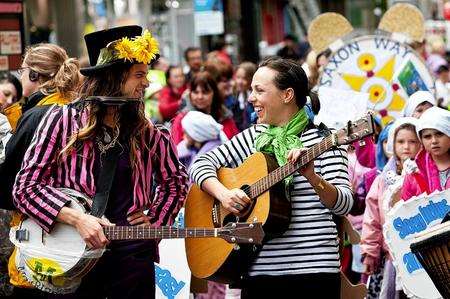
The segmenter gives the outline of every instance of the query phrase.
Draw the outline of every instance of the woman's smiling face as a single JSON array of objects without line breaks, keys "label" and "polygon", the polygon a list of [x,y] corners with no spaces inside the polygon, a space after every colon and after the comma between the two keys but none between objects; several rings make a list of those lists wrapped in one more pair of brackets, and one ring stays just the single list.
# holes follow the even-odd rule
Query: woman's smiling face
[{"label": "woman's smiling face", "polygon": [[254,74],[251,86],[252,90],[249,101],[253,106],[258,116],[258,122],[278,126],[283,124],[287,121],[282,118],[285,107],[283,101],[283,93],[284,91],[277,88],[274,83],[274,79],[278,72],[267,67],[260,67]]}]

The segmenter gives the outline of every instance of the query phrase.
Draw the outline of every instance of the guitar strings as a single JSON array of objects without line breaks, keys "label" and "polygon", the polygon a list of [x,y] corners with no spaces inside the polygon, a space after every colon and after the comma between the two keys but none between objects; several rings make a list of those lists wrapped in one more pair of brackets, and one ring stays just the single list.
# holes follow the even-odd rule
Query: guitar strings
[{"label": "guitar strings", "polygon": [[[315,144],[311,147],[306,150],[305,154],[300,158],[301,160],[294,163],[289,163],[279,167],[269,174],[269,176],[271,175],[279,175],[284,169],[292,166],[296,168],[309,162],[310,161],[303,161],[303,158],[308,155],[312,153],[316,150],[314,148],[317,144],[320,152],[321,148],[321,143],[325,144],[325,147],[330,147],[331,144],[332,146],[332,140],[331,135],[326,137],[320,142]],[[245,188],[240,189],[243,190],[246,194],[251,196],[251,192],[252,186],[257,189],[256,185],[261,185],[263,180],[265,180],[268,176],[265,177],[259,180],[252,185],[244,187]]]}]

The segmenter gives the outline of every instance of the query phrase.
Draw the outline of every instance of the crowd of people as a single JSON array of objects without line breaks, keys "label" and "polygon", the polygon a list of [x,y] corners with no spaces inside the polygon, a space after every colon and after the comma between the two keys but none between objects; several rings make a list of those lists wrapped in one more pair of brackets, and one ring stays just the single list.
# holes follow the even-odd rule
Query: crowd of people
[{"label": "crowd of people", "polygon": [[[195,183],[219,200],[225,209],[237,215],[249,205],[250,199],[242,189],[228,189],[217,179],[217,170],[223,167],[239,167],[252,153],[261,152],[274,156],[279,166],[297,161],[305,149],[321,141],[329,130],[313,122],[320,109],[320,102],[316,93],[318,76],[330,53],[314,53],[306,43],[297,44],[294,37],[288,35],[277,56],[265,58],[258,65],[247,61],[235,65],[223,48],[206,54],[198,47],[188,47],[184,54],[186,66],[169,64],[159,53],[151,33],[138,26],[122,26],[85,35],[90,65],[82,66],[61,47],[51,44],[39,44],[28,47],[17,75],[5,72],[0,78],[0,223],[3,242],[0,264],[2,292],[16,298],[153,298],[155,291],[154,262],[158,260],[158,243],[153,240],[109,242],[103,233],[102,226],[121,225],[171,225],[184,202],[190,185]],[[450,188],[450,113],[447,109],[448,99],[449,66],[442,52],[442,45],[435,41],[426,62],[435,77],[436,92],[417,90],[408,100],[401,117],[384,126],[376,117],[376,134],[365,139],[364,145],[358,143],[329,150],[284,180],[286,194],[292,204],[290,227],[281,235],[266,242],[251,263],[238,290],[220,283],[208,282],[208,294],[195,294],[196,298],[224,298],[231,295],[246,298],[267,297],[298,292],[321,298],[340,298],[341,270],[353,283],[368,282],[368,298],[399,298],[406,297],[397,281],[392,257],[383,237],[384,217],[397,201],[406,201],[418,195]],[[33,288],[16,269],[14,248],[7,240],[9,228],[23,219],[23,215],[30,217],[45,231],[50,233],[58,221],[75,227],[89,247],[95,249],[107,246],[107,250],[73,295],[48,294]],[[67,205],[70,199],[60,188],[72,188],[94,199],[104,193],[101,182],[106,176],[112,182],[104,209],[105,219],[81,213]],[[351,245],[343,239],[344,249],[340,252],[335,216],[347,216],[361,236],[361,243]],[[127,104],[89,100],[91,96],[130,98]],[[111,160],[116,170],[108,176],[102,169]]]}]

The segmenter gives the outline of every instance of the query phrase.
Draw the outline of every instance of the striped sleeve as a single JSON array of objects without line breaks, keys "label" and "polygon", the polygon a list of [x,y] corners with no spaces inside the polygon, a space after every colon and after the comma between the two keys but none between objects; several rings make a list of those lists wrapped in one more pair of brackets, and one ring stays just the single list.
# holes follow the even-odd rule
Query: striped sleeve
[{"label": "striped sleeve", "polygon": [[332,212],[337,215],[345,215],[349,213],[353,205],[353,195],[350,184],[348,173],[348,161],[346,149],[340,148],[333,149],[326,152],[320,156],[320,174],[324,179],[335,186],[337,190],[337,199],[335,205],[331,209]]},{"label": "striped sleeve", "polygon": [[175,146],[168,132],[166,133],[155,129],[155,135],[156,145],[151,152],[152,166],[155,170],[155,178],[157,186],[155,196],[151,207],[149,213],[152,223],[157,226],[171,225],[182,206],[185,200],[188,188],[188,177],[185,169],[178,159]]},{"label": "striped sleeve", "polygon": [[217,178],[217,170],[223,167],[235,168],[242,164],[246,158],[250,156],[253,152],[253,146],[256,135],[264,131],[266,127],[262,125],[255,125],[236,135],[230,140],[211,151],[199,156],[190,167],[189,172],[191,180],[199,186],[207,179],[212,177]]},{"label": "striped sleeve", "polygon": [[24,157],[21,168],[16,177],[13,192],[14,203],[20,211],[34,219],[45,231],[50,232],[56,221],[57,216],[61,209],[70,201],[69,197],[51,186],[52,178],[52,174],[56,171],[57,165],[57,156],[59,153],[62,136],[62,128],[63,124],[62,111],[63,107],[53,106],[45,115],[39,125],[30,145],[27,150]]}]

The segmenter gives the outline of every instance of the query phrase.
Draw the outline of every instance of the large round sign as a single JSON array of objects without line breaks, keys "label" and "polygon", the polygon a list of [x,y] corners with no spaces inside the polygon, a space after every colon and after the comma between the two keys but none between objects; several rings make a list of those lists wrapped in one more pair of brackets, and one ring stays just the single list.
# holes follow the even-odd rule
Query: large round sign
[{"label": "large round sign", "polygon": [[408,45],[383,35],[372,35],[356,38],[348,41],[342,46],[333,52],[324,68],[318,85],[338,89],[351,90],[370,94],[368,108],[379,112],[383,123],[385,124],[400,116],[409,96],[417,90],[432,90],[434,85],[432,77],[419,55]]},{"label": "large round sign", "polygon": [[397,274],[404,292],[411,298],[424,299],[436,299],[443,298],[413,252],[411,252],[410,246],[415,240],[416,234],[423,232],[432,227],[440,223],[444,217],[450,210],[450,190],[446,190],[441,192],[436,192],[430,195],[425,194],[412,198],[405,202],[401,200],[386,214],[386,219],[383,228],[383,233],[393,259]]}]

